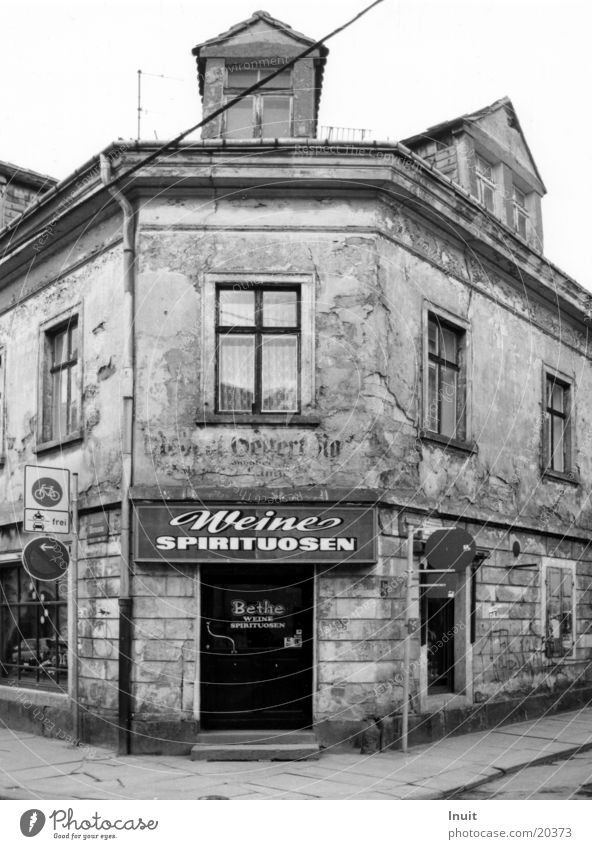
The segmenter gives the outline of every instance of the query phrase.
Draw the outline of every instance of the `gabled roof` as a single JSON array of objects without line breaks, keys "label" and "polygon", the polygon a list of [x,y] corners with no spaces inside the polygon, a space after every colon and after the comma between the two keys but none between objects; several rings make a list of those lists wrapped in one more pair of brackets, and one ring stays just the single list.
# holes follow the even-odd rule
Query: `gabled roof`
[{"label": "gabled roof", "polygon": [[442,122],[429,128],[424,132],[405,139],[401,142],[412,149],[420,143],[431,138],[435,139],[444,134],[460,128],[464,125],[478,124],[491,115],[503,109],[507,114],[509,124],[519,133],[531,163],[534,173],[546,192],[542,178],[522,129],[515,109],[509,97],[504,96],[491,104],[471,113],[465,114],[450,120]]},{"label": "gabled roof", "polygon": [[33,170],[20,167],[12,163],[0,160],[0,174],[12,182],[25,184],[32,187],[49,189],[56,185],[57,180],[51,176],[40,173]]},{"label": "gabled roof", "polygon": [[[203,48],[208,47],[222,43],[238,35],[242,32],[254,26],[257,22],[262,21],[288,36],[295,41],[301,42],[303,46],[315,44],[315,39],[310,38],[296,31],[286,23],[278,20],[265,11],[260,10],[253,13],[250,18],[238,23],[219,35],[195,46],[192,51],[193,55],[199,56]],[[321,47],[320,52],[322,56],[326,56],[329,52],[327,47]]]},{"label": "gabled roof", "polygon": [[[287,58],[292,58],[316,43],[316,40],[294,30],[287,24],[271,16],[268,12],[259,10],[255,12],[248,18],[215,37],[197,45],[192,50],[192,54],[197,57],[199,89],[202,99],[204,95],[205,65],[207,57],[218,57],[233,58],[238,61],[240,55],[249,59],[263,58],[283,52]],[[328,48],[322,45],[309,55],[315,59],[315,106],[318,111]],[[279,42],[257,40],[263,25],[277,32]]]}]

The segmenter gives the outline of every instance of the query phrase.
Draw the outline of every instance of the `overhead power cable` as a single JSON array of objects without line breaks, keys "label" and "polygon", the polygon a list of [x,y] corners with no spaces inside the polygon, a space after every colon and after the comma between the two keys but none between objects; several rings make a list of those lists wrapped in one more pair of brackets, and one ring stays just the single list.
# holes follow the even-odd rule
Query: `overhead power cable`
[{"label": "overhead power cable", "polygon": [[300,60],[304,58],[335,36],[348,28],[377,5],[381,4],[385,0],[376,0],[345,23],[311,45],[299,54],[262,79],[250,86],[226,103],[212,112],[208,116],[164,144],[140,161],[106,183],[106,187],[119,183],[139,170],[153,162],[168,151],[172,151],[184,138],[204,126],[265,85],[281,73],[292,67]]}]

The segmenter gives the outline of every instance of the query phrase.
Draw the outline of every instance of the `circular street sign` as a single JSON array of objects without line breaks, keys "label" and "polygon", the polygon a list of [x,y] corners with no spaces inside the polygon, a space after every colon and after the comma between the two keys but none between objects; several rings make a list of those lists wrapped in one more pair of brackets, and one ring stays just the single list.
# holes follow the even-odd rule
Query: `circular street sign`
[{"label": "circular street sign", "polygon": [[42,506],[47,508],[52,507],[59,503],[63,497],[63,491],[59,482],[53,478],[49,477],[41,477],[34,482],[31,488],[31,493],[35,501]]},{"label": "circular street sign", "polygon": [[29,541],[25,546],[22,553],[22,562],[25,569],[32,578],[43,581],[56,580],[64,576],[68,568],[70,557],[67,547],[59,540],[46,536],[42,536]]},{"label": "circular street sign", "polygon": [[445,528],[434,531],[428,538],[426,542],[425,555],[430,566],[435,569],[452,569],[456,571],[462,571],[473,562],[476,554],[476,545],[474,539],[467,531],[457,528]]}]

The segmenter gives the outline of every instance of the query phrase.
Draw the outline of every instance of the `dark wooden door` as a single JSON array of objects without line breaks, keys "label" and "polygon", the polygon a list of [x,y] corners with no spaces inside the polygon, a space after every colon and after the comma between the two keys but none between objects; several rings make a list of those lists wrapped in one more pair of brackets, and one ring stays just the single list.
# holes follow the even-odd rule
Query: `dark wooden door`
[{"label": "dark wooden door", "polygon": [[251,570],[238,564],[230,571],[219,568],[203,568],[201,586],[201,719],[203,728],[299,728],[311,726],[312,718],[313,580],[301,569],[293,572],[279,565],[273,571]]},{"label": "dark wooden door", "polygon": [[427,598],[427,647],[428,669],[428,687],[431,692],[454,691],[454,598]]}]

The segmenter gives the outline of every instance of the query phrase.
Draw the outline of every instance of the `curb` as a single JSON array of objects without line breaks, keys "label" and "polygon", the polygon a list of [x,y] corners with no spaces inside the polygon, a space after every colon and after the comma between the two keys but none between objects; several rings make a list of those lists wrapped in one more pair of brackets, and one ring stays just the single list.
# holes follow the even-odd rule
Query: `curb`
[{"label": "curb", "polygon": [[543,765],[563,760],[567,760],[579,753],[592,750],[592,742],[583,744],[558,752],[542,756],[521,764],[517,764],[509,768],[493,767],[499,770],[499,774],[488,776],[473,782],[446,791],[432,798],[440,800],[454,799],[459,794],[471,791],[500,779],[500,778],[514,774],[531,767]]}]

